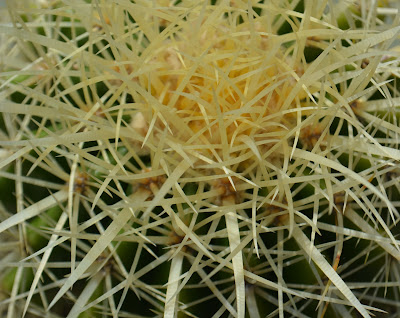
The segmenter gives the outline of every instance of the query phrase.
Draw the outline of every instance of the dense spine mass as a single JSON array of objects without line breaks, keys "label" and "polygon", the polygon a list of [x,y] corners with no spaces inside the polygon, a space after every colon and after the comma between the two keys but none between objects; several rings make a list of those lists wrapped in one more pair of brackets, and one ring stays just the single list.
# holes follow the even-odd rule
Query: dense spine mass
[{"label": "dense spine mass", "polygon": [[0,29],[0,170],[0,301],[1,317],[240,317],[372,317],[397,317],[400,312],[399,279],[400,244],[398,240],[400,157],[399,17],[397,1],[348,1],[286,0],[148,1],[28,0],[8,2],[8,11],[2,11]]}]

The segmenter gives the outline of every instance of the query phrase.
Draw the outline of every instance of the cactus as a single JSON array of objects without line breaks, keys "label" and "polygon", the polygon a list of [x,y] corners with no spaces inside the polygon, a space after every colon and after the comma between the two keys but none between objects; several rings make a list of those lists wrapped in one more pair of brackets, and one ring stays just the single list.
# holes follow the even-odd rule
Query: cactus
[{"label": "cactus", "polygon": [[0,315],[7,317],[252,317],[398,317],[400,310],[400,244],[398,240],[400,156],[399,18],[397,0],[373,1],[261,0],[145,0],[36,0],[9,1],[1,23],[0,222]]}]

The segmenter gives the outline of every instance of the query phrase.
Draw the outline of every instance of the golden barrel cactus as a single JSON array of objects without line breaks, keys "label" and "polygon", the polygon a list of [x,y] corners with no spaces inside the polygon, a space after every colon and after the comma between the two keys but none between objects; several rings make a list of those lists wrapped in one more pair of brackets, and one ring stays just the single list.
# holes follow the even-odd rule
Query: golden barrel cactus
[{"label": "golden barrel cactus", "polygon": [[397,1],[237,0],[40,0],[10,1],[1,15],[0,102],[0,239],[0,315],[7,317],[241,317],[396,317],[400,314],[399,277],[400,246],[398,241],[400,157],[399,9]]}]

